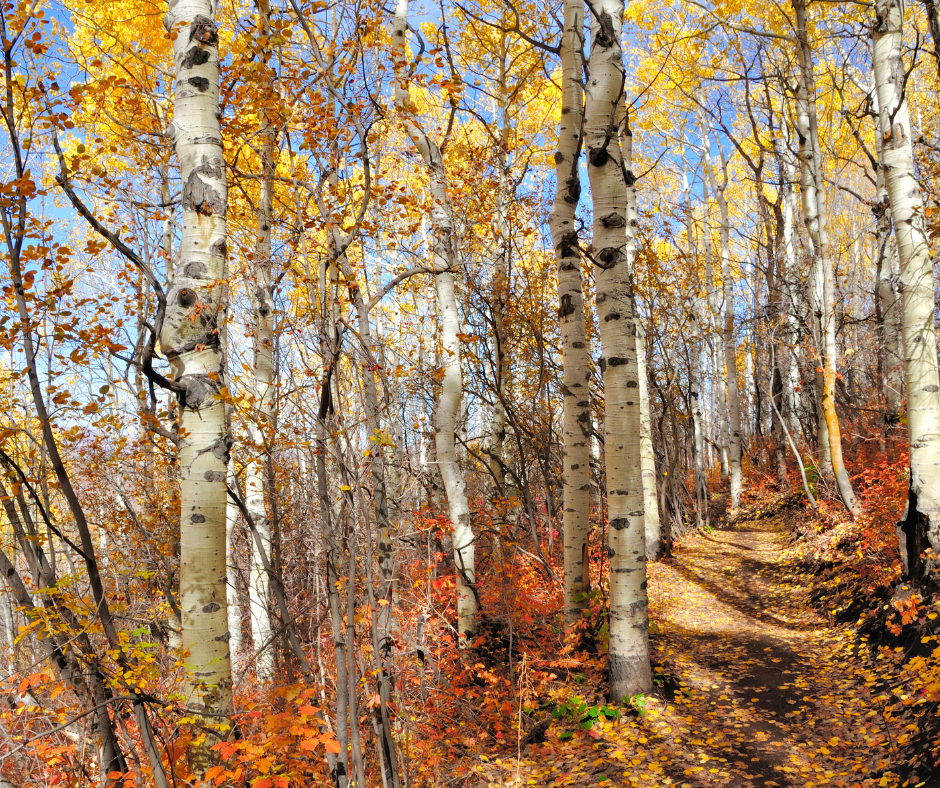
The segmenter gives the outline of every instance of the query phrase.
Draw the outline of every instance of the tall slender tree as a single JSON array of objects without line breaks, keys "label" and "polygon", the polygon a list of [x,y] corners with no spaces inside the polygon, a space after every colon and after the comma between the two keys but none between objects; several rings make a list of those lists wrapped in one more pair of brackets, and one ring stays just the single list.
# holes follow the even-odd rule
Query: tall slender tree
[{"label": "tall slender tree", "polygon": [[[160,339],[162,348],[172,366],[176,385],[180,391],[180,440],[181,515],[180,603],[187,670],[186,699],[192,710],[224,736],[228,723],[231,677],[226,599],[226,480],[230,446],[225,417],[226,374],[221,329],[225,321],[227,305],[227,184],[219,117],[219,33],[215,19],[215,4],[206,0],[174,0],[163,21],[173,43],[176,73],[174,83],[174,113],[170,133],[179,163],[182,186],[181,240]],[[212,735],[197,736],[191,763],[198,775],[208,767]]]},{"label": "tall slender tree", "polygon": [[[585,140],[593,207],[593,256],[596,269],[597,307],[603,353],[600,364],[605,386],[605,463],[607,480],[610,570],[610,638],[609,661],[610,695],[615,699],[646,692],[653,686],[649,657],[644,502],[640,456],[640,405],[632,267],[635,255],[637,218],[632,161],[632,139],[624,104],[624,68],[621,45],[624,4],[619,0],[601,0],[592,5],[589,69],[585,107]],[[626,156],[621,149],[621,139],[627,147]]]},{"label": "tall slender tree", "polygon": [[875,75],[880,107],[878,132],[883,144],[882,159],[901,268],[900,282],[910,455],[910,483],[907,507],[897,530],[905,575],[915,578],[936,565],[936,558],[925,562],[921,555],[928,549],[940,555],[940,378],[938,372],[934,296],[934,278],[923,203],[914,165],[911,124],[906,98],[906,71],[903,54],[904,4],[902,0],[878,0],[871,29]]},{"label": "tall slender tree", "polygon": [[562,99],[559,134],[555,157],[556,189],[550,222],[557,266],[559,305],[558,313],[563,353],[563,414],[562,437],[564,446],[563,499],[565,606],[566,621],[570,624],[576,620],[585,606],[590,582],[588,544],[591,503],[591,468],[590,445],[592,430],[590,394],[590,360],[586,336],[580,243],[576,214],[581,192],[580,159],[584,123],[582,82],[583,58],[584,3],[580,0],[565,0],[561,47],[562,75]]}]

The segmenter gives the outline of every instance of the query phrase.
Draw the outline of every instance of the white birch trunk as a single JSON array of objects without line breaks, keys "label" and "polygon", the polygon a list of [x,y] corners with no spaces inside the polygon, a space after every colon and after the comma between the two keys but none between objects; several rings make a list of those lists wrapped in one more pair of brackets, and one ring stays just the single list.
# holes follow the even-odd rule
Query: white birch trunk
[{"label": "white birch trunk", "polygon": [[559,302],[559,320],[563,358],[563,416],[562,435],[564,447],[563,494],[565,617],[569,625],[577,620],[585,606],[590,585],[588,543],[591,503],[591,449],[592,427],[590,400],[590,361],[586,336],[579,233],[576,224],[576,213],[581,191],[579,165],[583,119],[583,95],[582,84],[584,4],[581,0],[566,0],[561,56],[562,62],[562,101],[558,146],[555,154],[556,172],[556,191],[550,221],[556,259]]},{"label": "white birch trunk", "polygon": [[[274,307],[272,286],[271,231],[274,179],[277,154],[275,132],[268,119],[262,115],[260,133],[260,155],[261,173],[260,190],[256,212],[256,241],[251,270],[250,292],[253,316],[253,375],[254,412],[248,422],[251,453],[246,470],[246,506],[260,538],[251,540],[251,566],[249,578],[249,608],[253,642],[256,654],[255,665],[256,676],[262,684],[270,682],[275,675],[275,651],[273,647],[273,628],[269,603],[270,579],[264,565],[273,566],[271,525],[267,512],[264,481],[269,447],[269,437],[275,417]],[[272,35],[267,0],[259,0],[259,26],[262,37],[266,40]],[[269,51],[262,48],[262,68],[268,68]],[[273,80],[268,79],[269,87],[274,90]]]},{"label": "white birch trunk", "polygon": [[706,195],[703,222],[703,253],[706,299],[708,310],[710,360],[713,372],[712,403],[716,418],[715,427],[715,441],[720,447],[720,471],[722,479],[730,479],[730,438],[727,402],[726,376],[721,358],[721,352],[715,339],[718,333],[718,322],[720,318],[720,309],[717,298],[713,262],[712,238],[710,219],[710,202]]},{"label": "white birch trunk", "polygon": [[[701,387],[702,375],[701,362],[703,346],[702,325],[705,308],[704,300],[697,291],[692,297],[690,320],[691,325],[689,386],[693,427],[694,476],[697,524],[699,528],[708,524],[706,462],[703,428],[704,423],[701,398]],[[697,264],[691,184],[685,166],[685,156],[683,152],[683,190],[685,197],[685,216],[687,239],[687,250],[689,270],[695,281],[698,291],[699,273]],[[641,375],[641,387],[645,388],[645,376]],[[649,543],[646,554],[650,555]],[[649,416],[647,411],[644,415],[648,420]]]},{"label": "white birch trunk", "polygon": [[[791,0],[795,14],[799,65],[797,104],[797,131],[800,139],[799,154],[801,166],[804,216],[813,254],[813,306],[819,322],[817,349],[821,357],[821,387],[818,393],[821,415],[819,444],[823,444],[823,426],[826,433],[830,464],[843,502],[853,518],[861,513],[861,506],[856,498],[843,460],[840,427],[835,405],[835,385],[837,361],[834,272],[828,235],[828,217],[819,134],[813,57],[808,37],[805,0]],[[820,451],[821,467],[825,456]]]},{"label": "white birch trunk", "polygon": [[658,560],[663,554],[663,542],[660,517],[659,512],[655,457],[652,439],[652,429],[647,374],[645,335],[641,320],[637,316],[636,320],[637,342],[637,375],[640,403],[640,460],[644,501],[644,517],[645,545],[647,560]]},{"label": "white birch trunk", "polygon": [[721,218],[720,229],[721,267],[724,319],[722,330],[722,342],[726,379],[729,433],[730,507],[734,509],[740,506],[742,486],[742,449],[740,401],[737,374],[734,328],[735,315],[730,248],[730,215],[725,193],[728,183],[727,167],[724,171],[722,184],[718,183],[712,165],[710,151],[710,138],[705,130],[703,118],[703,164],[709,184],[718,204]]},{"label": "white birch trunk", "polygon": [[[605,448],[609,522],[610,592],[609,669],[611,698],[615,700],[651,690],[652,682],[649,657],[643,486],[640,459],[640,411],[635,314],[631,269],[635,247],[636,205],[627,192],[635,183],[630,167],[631,151],[624,162],[617,131],[623,106],[624,70],[620,40],[624,5],[621,0],[600,0],[594,3],[591,22],[591,47],[585,109],[585,142],[594,211],[593,244],[596,267],[597,305],[603,354],[601,361],[605,390]],[[623,139],[629,145],[631,140],[629,129],[623,129]]]},{"label": "white birch trunk", "polygon": [[[172,38],[175,61],[174,118],[169,130],[178,158],[182,185],[181,240],[173,283],[168,292],[166,317],[161,334],[161,347],[172,365],[175,381],[184,389],[180,410],[181,541],[180,602],[187,673],[184,694],[192,711],[207,718],[216,717],[221,730],[227,729],[231,680],[226,590],[226,480],[229,444],[222,390],[225,386],[224,352],[220,331],[226,319],[227,258],[226,229],[227,186],[219,117],[219,74],[218,31],[214,19],[215,5],[207,0],[172,0],[163,23]],[[198,776],[209,764],[211,737],[201,737],[192,749],[191,763]]]},{"label": "white birch trunk", "polygon": [[879,321],[879,363],[881,375],[880,383],[883,387],[889,417],[899,419],[903,411],[904,375],[901,341],[901,303],[897,292],[898,264],[891,242],[891,230],[892,222],[889,193],[886,180],[884,161],[884,137],[880,130],[880,103],[877,92],[877,85],[872,85],[869,96],[875,112],[879,113],[878,127],[875,140],[877,153],[878,169],[876,176],[876,198],[872,208],[876,223],[874,240],[877,277],[877,305],[876,316]]},{"label": "white birch trunk", "polygon": [[437,300],[440,314],[443,380],[435,414],[435,444],[438,464],[447,497],[450,520],[454,529],[453,546],[457,591],[457,629],[461,646],[466,647],[476,630],[477,602],[475,584],[474,536],[471,529],[465,479],[457,457],[455,438],[462,394],[461,329],[457,303],[452,210],[447,192],[446,172],[440,147],[432,140],[418,122],[410,96],[407,70],[406,37],[408,17],[408,0],[398,0],[395,12],[392,43],[395,66],[395,105],[405,129],[423,162],[428,176],[432,205],[430,213]]},{"label": "white birch trunk", "polygon": [[934,310],[934,279],[922,199],[914,168],[911,125],[905,98],[905,68],[902,49],[904,6],[902,0],[878,0],[872,31],[874,47],[874,67],[880,106],[880,132],[883,143],[883,162],[901,269],[900,282],[910,445],[910,487],[907,509],[897,529],[905,575],[916,577],[934,567],[935,561],[923,562],[921,554],[928,549],[940,554],[940,402]]},{"label": "white birch trunk", "polygon": [[[241,609],[235,580],[237,569],[234,547],[234,541],[239,515],[237,504],[230,497],[226,504],[226,576],[227,580],[226,593],[230,652],[233,663],[237,664],[243,653],[243,649],[241,625]],[[227,485],[234,490],[238,488],[234,468],[234,461],[230,459],[227,471]]]},{"label": "white birch trunk", "polygon": [[[797,346],[800,336],[799,324],[797,316],[796,290],[794,282],[798,269],[797,250],[797,241],[795,229],[796,203],[796,193],[794,187],[796,172],[788,156],[781,165],[784,182],[784,191],[782,203],[783,225],[784,267],[781,280],[786,287],[789,297],[785,306],[785,339],[789,347],[785,355],[786,372],[784,389],[790,432],[796,439],[802,430],[799,418],[800,399],[797,395],[800,385],[800,373]],[[785,133],[789,127],[784,122],[783,126]]]}]

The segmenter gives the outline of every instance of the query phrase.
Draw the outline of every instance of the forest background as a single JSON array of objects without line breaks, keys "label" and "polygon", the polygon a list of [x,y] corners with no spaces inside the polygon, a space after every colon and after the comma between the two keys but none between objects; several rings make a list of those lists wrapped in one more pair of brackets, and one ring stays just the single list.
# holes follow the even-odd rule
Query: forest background
[{"label": "forest background", "polygon": [[[0,6],[3,96],[0,489],[0,647],[6,705],[0,714],[0,785],[471,785],[488,754],[538,742],[556,719],[642,714],[669,672],[651,646],[647,562],[670,561],[677,544],[742,516],[796,506],[813,567],[842,566],[834,608],[849,620],[875,614],[880,637],[929,646],[905,652],[905,679],[927,719],[940,701],[940,652],[931,649],[940,537],[940,384],[937,373],[935,241],[940,201],[940,3],[743,2],[450,2],[130,0],[103,3],[8,0]],[[891,746],[936,754],[938,730],[918,726]]]}]

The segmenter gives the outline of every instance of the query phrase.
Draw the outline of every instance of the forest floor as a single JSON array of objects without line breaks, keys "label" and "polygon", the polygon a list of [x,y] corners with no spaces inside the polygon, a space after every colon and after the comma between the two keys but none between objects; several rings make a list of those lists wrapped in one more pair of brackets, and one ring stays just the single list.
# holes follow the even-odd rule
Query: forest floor
[{"label": "forest floor", "polygon": [[912,765],[911,747],[924,749],[925,700],[911,699],[911,681],[903,681],[912,649],[868,646],[856,623],[839,623],[839,616],[819,608],[819,565],[810,568],[798,555],[792,509],[761,512],[754,507],[746,519],[685,537],[670,559],[649,566],[652,643],[658,690],[641,709],[626,710],[585,704],[573,717],[555,716],[543,742],[489,755],[475,770],[481,786],[563,785],[678,786],[939,786],[940,776],[933,767]]}]

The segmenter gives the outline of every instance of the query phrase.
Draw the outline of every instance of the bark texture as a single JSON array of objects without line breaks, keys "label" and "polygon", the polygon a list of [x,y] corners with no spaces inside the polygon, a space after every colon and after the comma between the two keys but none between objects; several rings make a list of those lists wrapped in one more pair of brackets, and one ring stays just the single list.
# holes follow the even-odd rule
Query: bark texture
[{"label": "bark texture", "polygon": [[456,430],[462,395],[461,328],[457,302],[452,210],[447,190],[446,171],[440,146],[431,139],[419,122],[410,96],[406,49],[406,33],[408,26],[408,0],[399,0],[395,12],[392,43],[395,68],[395,105],[407,134],[423,162],[428,179],[432,203],[430,211],[431,240],[441,332],[442,385],[435,412],[435,445],[438,465],[444,485],[453,532],[453,549],[457,590],[457,629],[461,645],[467,647],[470,637],[476,630],[477,598],[475,584],[474,536],[471,529],[465,478],[456,453]]},{"label": "bark texture", "polygon": [[558,312],[563,354],[563,416],[562,437],[564,445],[563,493],[565,616],[568,625],[576,621],[586,604],[590,580],[587,542],[590,526],[591,483],[590,447],[592,430],[589,383],[590,379],[590,360],[586,337],[579,233],[576,222],[576,213],[581,191],[579,164],[583,131],[583,91],[582,87],[584,4],[581,0],[566,0],[561,53],[563,91],[558,145],[555,153],[556,175],[556,191],[550,221],[557,266],[559,305]]},{"label": "bark texture", "polygon": [[[265,559],[273,566],[272,533],[265,498],[265,480],[268,461],[268,438],[274,423],[276,380],[274,345],[274,306],[272,282],[271,232],[274,180],[277,153],[275,128],[266,114],[267,109],[262,109],[259,129],[261,177],[256,216],[256,239],[249,284],[252,307],[253,368],[252,380],[254,411],[248,423],[251,442],[251,457],[246,470],[246,503],[259,538],[252,541],[252,556],[249,587],[249,602],[252,636],[256,651],[255,669],[259,683],[269,682],[275,675],[275,653],[272,642],[274,633],[269,605],[270,578],[265,568]],[[267,0],[258,0],[258,28],[263,41],[267,41],[272,34]],[[263,68],[267,70],[270,53],[264,46],[260,53]],[[275,90],[271,74],[265,71],[264,76],[270,89]]]},{"label": "bark texture", "polygon": [[[219,118],[219,56],[214,4],[205,0],[178,0],[170,3],[164,22],[173,44],[176,72],[174,87],[174,118],[169,131],[178,159],[182,186],[181,241],[175,275],[167,297],[166,316],[160,339],[162,349],[171,363],[176,383],[182,388],[180,415],[181,534],[180,603],[188,675],[184,692],[191,710],[214,720],[221,730],[226,729],[231,685],[229,638],[226,604],[226,482],[229,442],[222,391],[225,385],[224,353],[219,329],[225,322],[227,261],[226,230],[227,185]],[[196,744],[192,760],[197,775],[208,764],[210,737]]]},{"label": "bark texture", "polygon": [[724,315],[721,336],[725,369],[728,412],[729,442],[730,503],[732,510],[740,505],[742,487],[742,463],[741,410],[737,372],[736,347],[734,332],[735,313],[730,244],[730,214],[725,192],[728,185],[727,171],[724,167],[723,181],[719,184],[712,165],[710,150],[710,137],[703,127],[703,163],[709,184],[718,205],[721,219],[719,231],[721,254],[721,268]]},{"label": "bark texture", "polygon": [[821,386],[818,394],[821,413],[819,443],[823,446],[823,431],[826,436],[832,470],[844,505],[854,517],[861,513],[861,508],[853,490],[843,458],[840,426],[835,405],[835,389],[837,357],[834,272],[828,234],[828,216],[819,135],[813,55],[808,36],[805,0],[791,0],[795,15],[798,44],[799,72],[797,99],[797,129],[801,167],[804,217],[813,253],[812,302],[818,323],[817,351],[821,358]]},{"label": "bark texture", "polygon": [[910,450],[910,485],[907,509],[897,529],[905,575],[916,578],[935,564],[935,560],[924,561],[921,554],[928,549],[940,555],[940,387],[934,319],[934,280],[922,198],[914,167],[910,120],[904,92],[905,71],[902,49],[904,6],[901,0],[878,0],[871,33],[874,45],[874,67],[880,107],[879,131],[883,145],[883,163],[900,263],[900,282]]},{"label": "bark texture", "polygon": [[[624,70],[620,40],[624,5],[620,0],[603,0],[594,3],[591,22],[591,46],[585,108],[585,142],[593,204],[593,253],[596,266],[597,305],[603,354],[601,360],[605,391],[605,448],[608,501],[610,573],[610,612],[609,667],[611,699],[619,699],[651,690],[652,681],[649,657],[643,486],[640,462],[640,412],[635,313],[631,269],[635,247],[636,209],[635,195],[630,194],[635,180],[630,167],[630,129],[620,127],[623,109]],[[629,147],[625,158],[621,151],[620,136]]]}]

